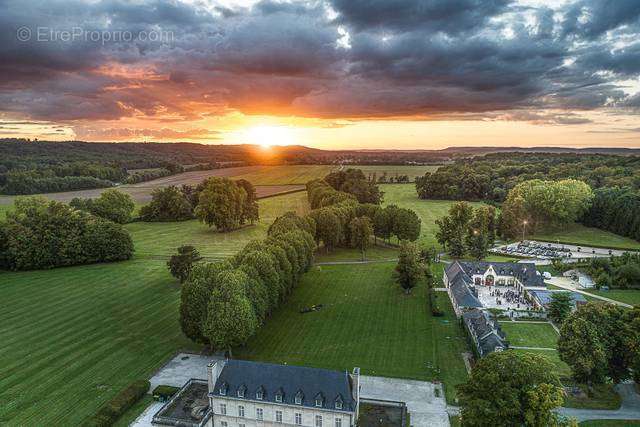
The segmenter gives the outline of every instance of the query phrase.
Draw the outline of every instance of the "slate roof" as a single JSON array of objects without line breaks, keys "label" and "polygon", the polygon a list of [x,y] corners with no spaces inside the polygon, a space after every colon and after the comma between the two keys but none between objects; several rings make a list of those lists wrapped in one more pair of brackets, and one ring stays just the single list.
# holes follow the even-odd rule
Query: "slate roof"
[{"label": "slate roof", "polygon": [[489,318],[488,313],[475,309],[464,312],[462,316],[466,327],[477,337],[478,343],[477,349],[481,357],[494,351],[498,347],[507,348],[506,336],[499,326]]},{"label": "slate roof", "polygon": [[[545,306],[551,302],[553,293],[558,291],[540,290],[530,290],[529,293],[533,295],[537,299],[541,305]],[[584,303],[587,302],[586,298],[581,294],[577,292],[572,292],[566,291],[571,295],[574,305],[578,302]],[[564,290],[559,292],[565,292]]]},{"label": "slate roof", "polygon": [[[282,394],[282,401],[277,403],[295,405],[295,396],[301,392],[302,398],[301,406],[317,408],[315,398],[320,395],[323,399],[322,408],[334,410],[355,411],[356,403],[353,398],[351,379],[347,372],[342,372],[322,369],[237,360],[228,360],[223,368],[211,394],[217,396],[221,396],[221,387],[226,386],[227,390],[226,396],[260,402],[267,402],[276,403],[276,394]],[[242,387],[246,387],[245,398],[237,397],[237,390]],[[256,399],[256,393],[261,387],[263,391],[263,399]],[[335,402],[342,399],[342,409],[336,409]]]},{"label": "slate roof", "polygon": [[[478,261],[460,261],[452,264],[459,264],[455,269],[451,269],[452,274],[456,270],[461,270],[465,273],[463,277],[471,284],[471,277],[475,274],[484,274],[491,265],[497,275],[512,276],[518,279],[526,287],[532,287],[545,286],[543,277],[538,274],[535,264],[531,263],[492,262]],[[450,280],[449,270],[447,268],[447,274]]]},{"label": "slate roof", "polygon": [[451,292],[452,297],[454,298],[455,302],[458,307],[475,308],[479,308],[484,307],[477,297],[471,290],[459,273],[449,284]]}]

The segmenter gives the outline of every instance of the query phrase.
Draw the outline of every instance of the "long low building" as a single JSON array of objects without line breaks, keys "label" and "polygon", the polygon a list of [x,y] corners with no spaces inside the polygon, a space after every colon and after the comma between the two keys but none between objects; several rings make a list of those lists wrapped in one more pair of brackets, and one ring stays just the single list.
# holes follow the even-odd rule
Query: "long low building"
[{"label": "long low building", "polygon": [[161,408],[153,419],[153,424],[159,426],[226,427],[288,426],[325,427],[354,427],[357,421],[359,409],[359,369],[355,368],[352,373],[305,367],[236,360],[221,360],[208,365],[208,380],[191,380],[166,404]]},{"label": "long low building", "polygon": [[493,352],[506,350],[509,346],[505,336],[498,323],[491,318],[488,313],[478,309],[473,309],[464,312],[462,315],[463,324],[473,343],[478,356],[483,357]]}]

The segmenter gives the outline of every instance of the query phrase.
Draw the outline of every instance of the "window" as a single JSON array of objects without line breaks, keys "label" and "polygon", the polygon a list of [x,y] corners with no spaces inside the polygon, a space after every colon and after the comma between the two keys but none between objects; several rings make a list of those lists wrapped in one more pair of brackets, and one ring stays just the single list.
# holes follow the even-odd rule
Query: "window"
[{"label": "window", "polygon": [[277,394],[275,397],[276,402],[278,403],[282,403],[282,396],[281,394]]},{"label": "window", "polygon": [[261,408],[256,408],[256,418],[259,420],[263,420],[263,409]]},{"label": "window", "polygon": [[262,390],[260,390],[256,392],[256,399],[261,400],[263,399],[263,395],[264,395]]},{"label": "window", "polygon": [[278,423],[282,423],[282,411],[276,411],[275,414],[276,422]]},{"label": "window", "polygon": [[239,405],[238,408],[238,416],[243,418],[244,416],[245,418],[245,409],[243,405]]},{"label": "window", "polygon": [[300,404],[302,403],[302,399],[301,396],[296,396],[295,399],[295,404],[301,405]]},{"label": "window", "polygon": [[318,415],[316,415],[315,418],[315,427],[322,427],[322,416]]},{"label": "window", "polygon": [[238,427],[246,427],[246,424],[242,423],[239,423]]},{"label": "window", "polygon": [[341,418],[336,418],[335,421],[335,427],[342,427],[342,422]]},{"label": "window", "polygon": [[222,426],[220,427],[228,427],[228,423],[225,421],[221,421],[220,425]]},{"label": "window", "polygon": [[300,413],[295,413],[295,424],[298,425],[302,425],[302,414]]},{"label": "window", "polygon": [[335,408],[338,409],[342,409],[343,407],[343,402],[341,400],[337,400],[335,403]]},{"label": "window", "polygon": [[226,404],[221,403],[220,406],[220,414],[222,415],[226,415],[227,413],[226,409]]},{"label": "window", "polygon": [[225,396],[227,393],[226,386],[221,386],[219,392],[220,395]]},{"label": "window", "polygon": [[240,388],[242,389],[238,389],[237,394],[238,397],[243,398],[245,397],[245,392],[244,388]]},{"label": "window", "polygon": [[322,399],[320,398],[316,398],[315,402],[315,406],[318,407],[322,407]]}]

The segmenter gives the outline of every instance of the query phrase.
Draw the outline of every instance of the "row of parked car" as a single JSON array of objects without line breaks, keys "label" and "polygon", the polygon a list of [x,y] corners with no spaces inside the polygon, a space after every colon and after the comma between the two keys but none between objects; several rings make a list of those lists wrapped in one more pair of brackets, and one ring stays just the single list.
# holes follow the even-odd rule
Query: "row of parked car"
[{"label": "row of parked car", "polygon": [[525,241],[503,247],[498,249],[498,252],[506,254],[524,256],[529,256],[544,259],[569,258],[571,257],[571,251],[567,248],[560,248],[551,246],[551,244],[545,244],[534,242]]}]

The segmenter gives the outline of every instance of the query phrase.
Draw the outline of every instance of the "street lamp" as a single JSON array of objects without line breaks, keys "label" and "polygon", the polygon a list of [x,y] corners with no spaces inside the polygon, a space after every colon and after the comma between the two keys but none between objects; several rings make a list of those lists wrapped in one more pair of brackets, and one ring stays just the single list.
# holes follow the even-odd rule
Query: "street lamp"
[{"label": "street lamp", "polygon": [[522,225],[523,223],[523,235],[522,239],[523,243],[525,239],[525,233],[526,227],[528,223],[528,221],[527,220],[523,220]]}]

